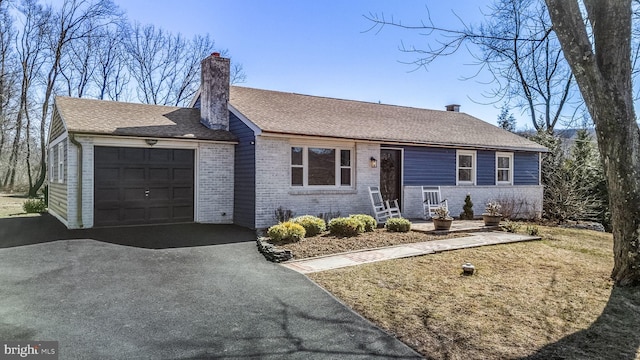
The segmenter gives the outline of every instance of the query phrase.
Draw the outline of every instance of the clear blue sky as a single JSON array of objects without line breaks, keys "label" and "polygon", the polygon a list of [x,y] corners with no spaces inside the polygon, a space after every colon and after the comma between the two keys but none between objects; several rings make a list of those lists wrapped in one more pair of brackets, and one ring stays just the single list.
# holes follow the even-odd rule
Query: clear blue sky
[{"label": "clear blue sky", "polygon": [[[496,106],[478,104],[473,101],[488,101],[481,95],[491,88],[480,83],[481,79],[461,80],[476,73],[477,67],[469,65],[474,61],[464,49],[457,55],[440,59],[425,71],[400,62],[414,60],[415,54],[403,54],[398,50],[400,43],[419,45],[426,41],[416,33],[389,27],[380,32],[365,32],[372,24],[362,15],[376,13],[402,20],[407,25],[427,18],[426,5],[436,25],[460,27],[460,21],[453,12],[469,23],[479,23],[482,19],[481,9],[485,9],[490,0],[458,0],[454,1],[416,0],[391,1],[371,0],[233,0],[229,1],[215,0],[156,0],[152,1],[132,0],[114,0],[125,11],[130,20],[153,24],[188,37],[198,34],[210,34],[219,48],[228,50],[233,60],[243,64],[247,79],[243,86],[331,97],[443,110],[446,104],[459,103],[462,111],[494,124],[499,112]],[[526,117],[514,111],[519,127],[528,125]]]}]

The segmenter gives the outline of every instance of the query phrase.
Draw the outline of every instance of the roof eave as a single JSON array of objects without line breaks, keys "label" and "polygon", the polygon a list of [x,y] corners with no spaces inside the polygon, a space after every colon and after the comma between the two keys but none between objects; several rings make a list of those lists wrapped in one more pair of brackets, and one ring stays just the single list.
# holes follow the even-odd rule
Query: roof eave
[{"label": "roof eave", "polygon": [[95,137],[115,137],[119,138],[136,139],[151,139],[164,140],[187,141],[201,142],[216,143],[233,144],[237,144],[240,142],[237,140],[217,140],[200,138],[190,137],[177,137],[163,136],[151,135],[147,136],[143,135],[126,135],[107,133],[93,132],[72,130],[68,130],[68,133],[82,136]]},{"label": "roof eave", "polygon": [[408,145],[432,147],[458,148],[467,149],[501,150],[517,151],[538,152],[546,153],[549,150],[545,147],[530,147],[508,146],[501,146],[478,144],[440,143],[442,142],[429,142],[405,141],[394,139],[370,139],[351,137],[330,136],[322,135],[305,134],[285,132],[269,131],[263,131],[261,135],[265,136],[284,137],[307,137],[330,139],[349,140],[354,141],[380,143],[396,145]]}]

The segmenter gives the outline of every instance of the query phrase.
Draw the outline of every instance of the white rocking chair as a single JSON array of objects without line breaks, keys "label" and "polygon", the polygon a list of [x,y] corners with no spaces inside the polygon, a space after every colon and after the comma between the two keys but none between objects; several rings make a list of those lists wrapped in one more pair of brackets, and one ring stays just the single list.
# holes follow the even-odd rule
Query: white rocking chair
[{"label": "white rocking chair", "polygon": [[448,209],[448,204],[447,199],[441,200],[441,196],[440,187],[434,187],[422,186],[422,194],[424,211],[424,215],[425,219],[431,219],[435,214],[435,210],[441,206],[442,206]]},{"label": "white rocking chair", "polygon": [[398,204],[397,200],[389,201],[384,201],[380,192],[379,187],[374,186],[369,188],[369,193],[374,215],[375,218],[378,223],[385,223],[388,218],[401,217],[401,213]]}]

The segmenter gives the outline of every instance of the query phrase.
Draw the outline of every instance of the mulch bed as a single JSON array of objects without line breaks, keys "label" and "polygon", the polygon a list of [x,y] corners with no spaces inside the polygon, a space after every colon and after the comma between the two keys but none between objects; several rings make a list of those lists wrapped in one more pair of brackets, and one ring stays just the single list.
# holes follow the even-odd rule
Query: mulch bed
[{"label": "mulch bed", "polygon": [[461,233],[442,235],[427,234],[422,232],[412,231],[405,233],[390,232],[385,229],[377,229],[372,232],[367,232],[354,237],[339,237],[333,236],[328,233],[324,233],[313,237],[305,238],[296,243],[282,244],[275,244],[277,249],[289,249],[294,255],[294,259],[300,259],[333,254],[357,250],[367,249],[411,243],[460,237],[468,234]]}]

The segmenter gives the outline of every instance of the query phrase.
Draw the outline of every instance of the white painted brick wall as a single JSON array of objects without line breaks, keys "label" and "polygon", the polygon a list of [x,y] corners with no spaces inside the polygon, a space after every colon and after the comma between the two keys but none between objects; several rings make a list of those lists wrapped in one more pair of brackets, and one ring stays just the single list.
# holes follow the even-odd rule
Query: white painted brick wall
[{"label": "white painted brick wall", "polygon": [[82,144],[83,151],[82,168],[82,211],[83,217],[82,219],[84,228],[92,228],[94,221],[94,142],[92,138],[82,138],[77,140]]},{"label": "white painted brick wall", "polygon": [[[369,161],[370,157],[379,158],[379,144],[357,143],[355,147],[355,161],[354,188],[346,190],[306,190],[290,187],[290,149],[291,145],[288,139],[259,137],[256,140],[256,228],[265,228],[275,224],[274,211],[279,207],[292,210],[296,216],[308,214],[313,215],[329,212],[340,212],[342,216],[358,213],[371,213],[371,208],[368,192],[368,186],[377,186],[379,182],[379,168],[370,168]],[[349,147],[354,146],[352,141],[334,145]]]},{"label": "white painted brick wall", "polygon": [[[543,186],[532,185],[530,186],[441,186],[441,194],[443,199],[447,199],[450,213],[454,217],[458,217],[463,210],[464,200],[468,192],[471,196],[471,199],[474,205],[473,210],[476,217],[480,216],[484,211],[485,204],[490,201],[499,200],[507,200],[512,199],[518,202],[522,201],[526,205],[521,208],[519,217],[527,217],[532,213],[539,217],[542,211]],[[421,187],[417,186],[405,186],[404,191],[404,211],[403,216],[410,218],[423,218],[423,212]]]},{"label": "white painted brick wall", "polygon": [[[190,143],[186,148],[196,148],[197,176],[195,180],[196,202],[195,222],[212,223],[229,224],[233,223],[233,194],[234,172],[234,144]],[[82,214],[82,228],[93,228],[94,210],[94,138],[83,137],[77,139],[83,145]],[[81,227],[77,220],[77,172],[78,156],[77,147],[69,141],[67,174],[69,174],[67,183],[68,199],[68,227],[72,229]],[[140,144],[128,142],[119,143],[116,138],[110,146],[130,146],[145,147],[141,139]],[[178,147],[185,148],[184,142]]]},{"label": "white painted brick wall", "polygon": [[233,224],[234,178],[234,153],[235,149],[233,144],[213,144],[201,143],[198,149],[198,163],[197,212],[196,221],[202,223]]}]

